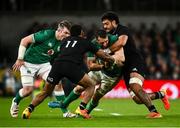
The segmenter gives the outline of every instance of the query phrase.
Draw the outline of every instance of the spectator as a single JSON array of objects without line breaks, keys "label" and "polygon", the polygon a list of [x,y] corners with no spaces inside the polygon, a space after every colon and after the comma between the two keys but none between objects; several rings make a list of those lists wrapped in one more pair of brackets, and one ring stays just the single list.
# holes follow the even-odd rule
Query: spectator
[{"label": "spectator", "polygon": [[4,83],[5,92],[7,96],[14,96],[15,95],[17,90],[19,87],[19,85],[16,78],[13,73],[11,69],[10,68],[6,68],[3,76],[3,85]]}]

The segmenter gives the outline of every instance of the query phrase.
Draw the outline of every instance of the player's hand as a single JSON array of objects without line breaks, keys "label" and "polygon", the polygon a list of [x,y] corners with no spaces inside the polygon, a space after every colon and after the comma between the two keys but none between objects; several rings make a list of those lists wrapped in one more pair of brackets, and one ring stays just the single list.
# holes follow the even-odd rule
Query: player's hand
[{"label": "player's hand", "polygon": [[107,48],[103,50],[104,52],[110,54],[111,52],[112,51],[108,48]]},{"label": "player's hand", "polygon": [[20,68],[23,64],[24,66],[24,60],[17,59],[15,63],[12,67],[14,71],[16,71],[20,70]]},{"label": "player's hand", "polygon": [[124,66],[124,61],[120,61],[122,60],[116,59],[114,57],[115,60],[113,65],[118,65],[116,66],[120,67]]}]

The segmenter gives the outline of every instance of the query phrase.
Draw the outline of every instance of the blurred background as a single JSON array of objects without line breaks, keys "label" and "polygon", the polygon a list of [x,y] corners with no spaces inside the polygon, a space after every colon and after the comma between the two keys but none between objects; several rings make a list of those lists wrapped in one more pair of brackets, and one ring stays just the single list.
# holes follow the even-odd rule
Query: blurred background
[{"label": "blurred background", "polygon": [[[86,30],[87,39],[92,39],[96,29],[101,28],[101,15],[106,11],[110,10],[115,11],[118,13],[121,24],[128,26],[133,32],[137,47],[141,52],[145,59],[148,71],[147,76],[147,80],[171,80],[172,83],[180,79],[180,8],[180,0],[87,0],[18,0],[0,0],[0,96],[13,96],[21,86],[19,73],[12,71],[11,68],[17,57],[18,48],[21,38],[37,31],[48,28],[56,28],[57,22],[66,19],[76,23],[82,24]],[[180,86],[175,84],[175,85],[179,91]]]}]

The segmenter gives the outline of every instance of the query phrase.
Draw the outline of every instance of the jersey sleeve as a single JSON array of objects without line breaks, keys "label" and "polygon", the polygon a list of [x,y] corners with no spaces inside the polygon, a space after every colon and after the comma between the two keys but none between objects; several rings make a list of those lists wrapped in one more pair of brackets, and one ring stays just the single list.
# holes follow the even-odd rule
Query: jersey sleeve
[{"label": "jersey sleeve", "polygon": [[[88,52],[87,55],[88,60],[91,60],[95,58],[95,54],[91,52]],[[99,46],[95,38],[92,40],[91,39],[91,43],[95,44],[98,48],[101,48],[100,44]]]},{"label": "jersey sleeve", "polygon": [[91,42],[86,43],[88,44],[88,51],[89,51],[94,54],[100,49],[97,45]]},{"label": "jersey sleeve", "polygon": [[119,37],[121,35],[125,35],[129,36],[130,32],[127,28],[123,28],[119,31],[118,32]]},{"label": "jersey sleeve", "polygon": [[53,30],[44,30],[40,31],[36,33],[33,34],[33,42],[35,43],[39,43],[43,42],[52,37],[55,36],[55,31]]},{"label": "jersey sleeve", "polygon": [[113,42],[113,43],[117,41],[118,40],[118,36],[114,35],[110,35],[109,33],[108,38],[109,36],[109,42]]}]

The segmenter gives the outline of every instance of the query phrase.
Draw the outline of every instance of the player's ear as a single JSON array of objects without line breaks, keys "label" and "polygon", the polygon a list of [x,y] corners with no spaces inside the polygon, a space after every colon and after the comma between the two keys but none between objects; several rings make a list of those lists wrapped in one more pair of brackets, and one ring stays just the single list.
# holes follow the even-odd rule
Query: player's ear
[{"label": "player's ear", "polygon": [[118,25],[117,24],[115,20],[114,21],[113,19],[112,24],[114,27]]}]

